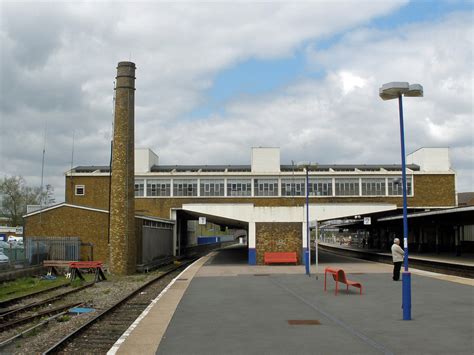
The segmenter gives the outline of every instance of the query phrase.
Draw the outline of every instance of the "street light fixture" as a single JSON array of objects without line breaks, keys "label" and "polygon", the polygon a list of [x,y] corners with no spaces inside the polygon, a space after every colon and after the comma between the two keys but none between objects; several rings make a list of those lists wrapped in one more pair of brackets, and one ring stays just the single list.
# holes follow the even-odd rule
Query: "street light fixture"
[{"label": "street light fixture", "polygon": [[[306,219],[307,245],[305,253],[305,267],[306,273],[309,277],[310,275],[311,253],[310,234],[309,211],[309,171],[311,167],[317,165],[310,162],[300,162],[296,165],[301,168],[301,167],[305,169],[306,175],[306,189],[305,187],[306,195]],[[316,264],[318,255],[316,253]]]},{"label": "street light fixture", "polygon": [[404,134],[403,111],[402,96],[411,97],[423,97],[423,87],[419,84],[410,84],[407,82],[391,82],[383,85],[379,90],[379,96],[384,100],[398,99],[399,105],[400,133],[401,149],[402,171],[403,207],[403,228],[404,250],[404,271],[402,275],[402,297],[403,319],[406,320],[411,320],[411,275],[408,270],[408,234],[407,211],[407,194],[406,173],[405,150]]}]

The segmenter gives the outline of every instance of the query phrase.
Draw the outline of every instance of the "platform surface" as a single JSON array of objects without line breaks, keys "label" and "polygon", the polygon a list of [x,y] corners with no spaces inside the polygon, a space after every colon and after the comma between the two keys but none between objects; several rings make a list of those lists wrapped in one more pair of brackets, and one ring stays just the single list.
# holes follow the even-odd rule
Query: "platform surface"
[{"label": "platform surface", "polygon": [[[213,254],[185,271],[135,327],[111,353],[130,354],[323,354],[473,354],[474,289],[472,280],[453,277],[444,278],[438,275],[422,272],[412,274],[412,321],[402,321],[401,297],[402,283],[391,281],[392,266],[321,253],[318,274],[304,275],[304,266],[249,266],[239,262],[238,254],[246,251],[230,248]],[[324,277],[321,270],[328,265],[341,267],[347,272],[348,278],[363,283],[363,296],[354,287],[347,292],[344,285],[338,295],[334,294],[334,280],[328,278],[328,291],[324,292]],[[319,325],[290,325],[291,320],[312,322],[319,321]]]}]

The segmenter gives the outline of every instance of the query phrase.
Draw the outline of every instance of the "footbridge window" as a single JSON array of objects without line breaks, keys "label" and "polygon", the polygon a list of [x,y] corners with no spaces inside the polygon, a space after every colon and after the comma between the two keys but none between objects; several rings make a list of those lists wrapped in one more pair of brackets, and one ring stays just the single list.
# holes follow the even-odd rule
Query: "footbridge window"
[{"label": "footbridge window", "polygon": [[336,178],[335,181],[335,188],[336,196],[358,196],[359,194],[359,179],[357,178]]},{"label": "footbridge window", "polygon": [[134,196],[138,197],[143,196],[144,196],[144,180],[142,179],[136,179],[134,185]]},{"label": "footbridge window", "polygon": [[278,191],[278,179],[255,179],[254,182],[254,192],[255,196],[278,196],[279,192]]},{"label": "footbridge window", "polygon": [[228,179],[227,182],[227,196],[251,196],[251,179]]},{"label": "footbridge window", "polygon": [[173,195],[176,196],[197,196],[197,180],[195,179],[176,179],[174,180],[173,181]]},{"label": "footbridge window", "polygon": [[147,182],[147,196],[170,196],[171,194],[171,180],[169,179],[148,179]]},{"label": "footbridge window", "polygon": [[361,182],[362,184],[362,195],[365,196],[383,196],[386,194],[385,189],[386,191],[385,184],[385,178],[363,178]]},{"label": "footbridge window", "polygon": [[[388,187],[388,195],[395,196],[399,196],[403,195],[403,190],[402,177],[400,176],[398,177],[392,177],[387,179]],[[411,176],[407,176],[407,195],[412,195],[412,178]]]},{"label": "footbridge window", "polygon": [[332,179],[330,178],[324,178],[320,179],[316,178],[310,178],[309,181],[309,195],[312,196],[332,196],[333,193],[332,188]]},{"label": "footbridge window", "polygon": [[222,179],[201,179],[200,182],[200,196],[224,196],[224,180]]},{"label": "footbridge window", "polygon": [[281,182],[282,196],[305,196],[305,179],[293,179],[289,178],[291,179],[282,179]]}]

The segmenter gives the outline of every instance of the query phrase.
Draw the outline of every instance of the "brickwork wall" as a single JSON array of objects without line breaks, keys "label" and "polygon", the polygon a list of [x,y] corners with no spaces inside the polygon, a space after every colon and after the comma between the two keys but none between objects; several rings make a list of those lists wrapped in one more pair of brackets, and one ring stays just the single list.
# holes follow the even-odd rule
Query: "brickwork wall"
[{"label": "brickwork wall", "polygon": [[[101,177],[93,176],[68,176],[66,179],[66,186],[65,201],[66,203],[101,209],[108,210],[109,206],[109,188],[110,176],[99,176]],[[75,196],[75,185],[85,185],[85,195],[81,196]]]},{"label": "brickwork wall", "polygon": [[[252,203],[256,206],[304,206],[305,202],[305,197],[263,198],[173,198],[135,198],[135,208],[137,214],[151,215],[166,218],[170,218],[170,208],[180,208],[183,204],[194,203]],[[416,175],[414,183],[414,197],[408,197],[408,207],[445,206],[455,206],[455,186],[454,181],[455,177],[453,174],[437,175]],[[86,187],[86,195],[82,200],[76,199],[77,204],[100,208],[108,203],[108,183],[109,177],[103,176],[99,177],[88,177],[83,180]],[[310,198],[310,202],[315,201],[318,203],[394,203],[401,207],[403,202],[401,197],[342,197]],[[88,192],[92,194],[91,198],[87,196]],[[73,179],[79,179],[79,176]]]},{"label": "brickwork wall", "polygon": [[264,252],[297,252],[298,263],[301,264],[302,242],[302,223],[295,222],[287,223],[274,223],[267,222],[263,223],[256,223],[256,252],[257,264],[260,265],[264,264]]},{"label": "brickwork wall", "polygon": [[[104,262],[108,262],[108,247],[107,243],[108,233],[108,213],[99,212],[67,207],[61,207],[38,214],[26,218],[24,233],[25,238],[34,236],[41,237],[79,237],[82,243],[93,243],[93,248],[94,260],[99,260]],[[90,247],[81,247],[81,260],[87,260],[90,251]]]}]

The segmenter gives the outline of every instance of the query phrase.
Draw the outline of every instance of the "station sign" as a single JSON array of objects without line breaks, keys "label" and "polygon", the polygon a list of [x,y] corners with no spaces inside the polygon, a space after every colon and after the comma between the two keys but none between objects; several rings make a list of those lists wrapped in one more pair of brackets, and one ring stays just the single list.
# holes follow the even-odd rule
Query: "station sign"
[{"label": "station sign", "polygon": [[18,235],[23,235],[23,227],[19,226],[21,227],[16,227],[15,233]]},{"label": "station sign", "polygon": [[206,217],[199,217],[199,225],[206,225]]}]

